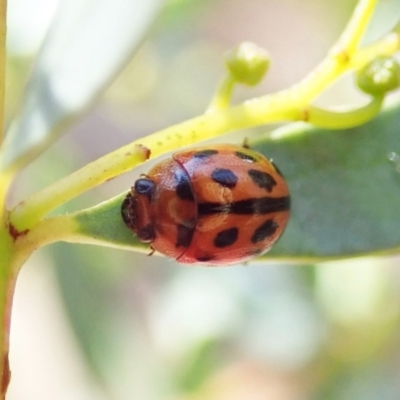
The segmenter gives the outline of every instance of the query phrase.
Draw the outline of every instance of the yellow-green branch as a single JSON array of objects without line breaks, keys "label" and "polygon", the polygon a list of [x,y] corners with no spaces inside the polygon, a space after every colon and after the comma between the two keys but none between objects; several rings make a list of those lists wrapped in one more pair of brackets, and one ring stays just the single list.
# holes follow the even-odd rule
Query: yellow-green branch
[{"label": "yellow-green branch", "polygon": [[4,115],[5,93],[5,83],[6,49],[6,19],[7,1],[3,0],[0,3],[0,146],[2,142],[4,134]]},{"label": "yellow-green branch", "polygon": [[[376,44],[371,52],[371,46],[364,51],[357,49],[376,5],[376,0],[361,0],[358,5],[346,29],[320,66],[297,85],[281,92],[251,100],[239,105],[213,111],[155,133],[117,150],[97,160],[28,198],[17,206],[11,213],[11,220],[17,229],[22,230],[30,228],[52,210],[84,192],[114,177],[130,170],[145,160],[139,156],[126,157],[138,143],[151,150],[151,158],[157,157],[168,152],[233,131],[280,121],[311,121],[318,126],[323,126],[323,119],[319,115],[331,116],[332,127],[335,126],[335,118],[341,115],[318,109],[314,111],[310,103],[340,76],[352,68],[355,60],[359,68],[381,54],[392,54],[400,48],[397,34],[393,33]],[[364,120],[368,112],[373,116],[379,103],[375,101],[368,107],[358,113],[359,120]],[[343,121],[336,122],[337,128],[344,128],[348,122],[350,126],[354,126],[354,122],[348,118],[350,114],[346,114]],[[353,116],[358,115],[353,111]]]},{"label": "yellow-green branch", "polygon": [[211,100],[210,104],[205,112],[213,112],[227,108],[229,106],[233,91],[236,82],[230,73],[221,81],[218,90],[217,88],[216,94],[212,100]]},{"label": "yellow-green branch", "polygon": [[[12,271],[9,260],[10,253],[8,252],[10,243],[10,238],[6,229],[5,220],[5,200],[10,181],[9,176],[1,176],[0,179],[0,349],[0,375],[1,391],[0,398],[5,399],[8,383],[10,378],[8,358],[9,344],[10,312],[15,279],[14,271]],[[7,0],[0,0],[0,147],[3,141],[4,133],[5,77],[6,59],[6,20]]]}]

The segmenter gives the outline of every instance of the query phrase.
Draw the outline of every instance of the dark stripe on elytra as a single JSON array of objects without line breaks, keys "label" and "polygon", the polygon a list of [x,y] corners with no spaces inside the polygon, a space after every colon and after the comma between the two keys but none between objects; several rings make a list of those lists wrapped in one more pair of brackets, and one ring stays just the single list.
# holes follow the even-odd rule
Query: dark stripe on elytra
[{"label": "dark stripe on elytra", "polygon": [[246,153],[238,151],[236,151],[235,154],[238,157],[243,160],[252,162],[253,163],[257,162],[257,159],[250,155]]},{"label": "dark stripe on elytra", "polygon": [[207,158],[216,154],[218,154],[218,151],[213,149],[208,149],[204,150],[194,153],[193,157],[202,159]]},{"label": "dark stripe on elytra", "polygon": [[218,248],[222,248],[227,247],[232,245],[237,241],[239,233],[239,229],[235,227],[233,228],[227,229],[219,232],[214,239],[214,246]]},{"label": "dark stripe on elytra", "polygon": [[273,219],[269,219],[266,221],[255,230],[253,235],[251,239],[251,243],[256,244],[273,235],[276,231],[279,225]]},{"label": "dark stripe on elytra", "polygon": [[219,203],[202,203],[198,204],[198,215],[211,215],[221,213],[228,213],[244,215],[259,214],[266,214],[275,212],[288,211],[290,208],[290,196],[286,197],[272,197],[252,198],[231,203],[227,203],[223,204]]},{"label": "dark stripe on elytra", "polygon": [[193,237],[194,231],[194,229],[178,223],[177,228],[177,238],[176,247],[184,247],[186,248],[190,246]]},{"label": "dark stripe on elytra", "polygon": [[221,185],[221,186],[229,188],[233,188],[237,185],[238,177],[230,170],[229,169],[217,168],[212,172],[211,176],[213,180]]},{"label": "dark stripe on elytra", "polygon": [[178,168],[175,172],[176,190],[177,196],[182,200],[194,201],[194,197],[192,188],[188,174],[183,170]]}]

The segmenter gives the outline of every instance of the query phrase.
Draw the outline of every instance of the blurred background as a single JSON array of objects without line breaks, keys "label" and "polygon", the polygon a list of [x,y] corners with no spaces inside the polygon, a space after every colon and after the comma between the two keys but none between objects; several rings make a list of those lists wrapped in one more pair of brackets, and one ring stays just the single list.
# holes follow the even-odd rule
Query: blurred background
[{"label": "blurred background", "polygon": [[[92,246],[57,244],[38,251],[23,268],[18,281],[12,320],[11,353],[12,380],[8,400],[199,400],[320,400],[338,399],[345,400],[398,400],[400,390],[400,258],[370,258],[322,263],[318,265],[251,264],[226,268],[183,267],[163,258]],[[272,67],[264,83],[255,88],[238,88],[234,95],[237,101],[279,90],[294,84],[316,66],[339,35],[354,8],[355,0],[176,0],[167,2],[139,51],[94,107],[69,129],[67,133],[23,172],[14,189],[12,201],[16,202],[104,154],[140,137],[202,113],[208,104],[224,71],[223,53],[242,41],[252,41],[268,49],[272,55]],[[9,0],[7,116],[11,117],[18,107],[29,74],[58,4],[58,0]],[[63,211],[70,211],[95,204],[128,189],[140,172],[136,171],[112,181],[68,204]],[[358,101],[359,96],[348,81],[329,90],[318,102],[333,105]],[[382,16],[373,25],[372,36],[385,31],[385,7],[399,0],[382,1]]]}]

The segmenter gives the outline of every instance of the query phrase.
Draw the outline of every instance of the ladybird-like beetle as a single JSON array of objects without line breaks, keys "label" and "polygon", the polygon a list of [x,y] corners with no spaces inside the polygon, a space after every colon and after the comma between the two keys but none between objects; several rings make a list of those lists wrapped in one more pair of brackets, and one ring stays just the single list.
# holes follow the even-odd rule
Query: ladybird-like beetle
[{"label": "ladybird-like beetle", "polygon": [[247,148],[227,144],[195,148],[175,153],[172,157],[161,162],[152,168],[148,173],[137,180],[122,205],[122,216],[125,223],[137,236],[141,241],[150,243],[152,249],[186,264],[228,265],[246,261],[269,250],[283,232],[290,216],[290,199],[289,190],[285,180],[275,165],[258,152]]}]

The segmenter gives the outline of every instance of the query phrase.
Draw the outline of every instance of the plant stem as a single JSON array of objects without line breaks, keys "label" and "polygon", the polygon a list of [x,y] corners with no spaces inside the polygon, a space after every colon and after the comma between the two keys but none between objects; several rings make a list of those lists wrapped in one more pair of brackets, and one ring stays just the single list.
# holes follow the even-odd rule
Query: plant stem
[{"label": "plant stem", "polygon": [[394,53],[399,50],[400,46],[400,32],[393,31],[382,39],[364,48],[359,50],[350,61],[351,68],[356,70],[360,69],[364,66],[369,62],[378,56],[385,55],[390,55]]},{"label": "plant stem", "polygon": [[8,356],[9,354],[11,311],[16,281],[19,270],[32,253],[40,246],[46,244],[59,240],[68,239],[69,235],[67,231],[72,229],[68,221],[62,220],[55,220],[55,223],[43,224],[51,229],[40,229],[40,223],[37,228],[29,237],[29,232],[18,235],[11,230],[6,219],[7,213],[4,213],[1,219],[0,232],[0,337],[0,382],[1,386],[0,395],[0,400],[5,400],[7,390],[11,375]]},{"label": "plant stem", "polygon": [[[136,143],[132,143],[123,147],[123,153],[119,152],[114,152],[107,155],[108,163],[99,163],[98,160],[87,165],[73,174],[62,179],[37,194],[30,197],[28,208],[22,205],[17,218],[10,214],[11,222],[17,230],[22,231],[30,228],[51,210],[63,204],[69,199],[73,198],[86,191],[120,174],[120,171],[127,171],[131,169],[132,164],[136,165],[144,162],[150,156],[147,148]],[[101,173],[99,174],[99,168],[101,168]]]},{"label": "plant stem", "polygon": [[380,111],[384,100],[384,95],[372,98],[371,101],[362,107],[355,108],[354,110],[338,111],[325,110],[315,106],[310,106],[307,111],[308,117],[308,122],[314,125],[327,129],[344,129],[358,126],[369,121],[377,115]]},{"label": "plant stem", "polygon": [[17,274],[20,268],[29,256],[27,252],[17,255],[15,248],[14,239],[10,233],[8,227],[3,218],[0,228],[0,314],[0,368],[1,390],[0,399],[5,399],[7,389],[10,378],[10,373],[8,359],[11,310],[14,291]]},{"label": "plant stem", "polygon": [[73,218],[75,214],[67,214],[65,215],[51,217],[43,220],[38,223],[29,231],[24,234],[19,236],[15,242],[15,254],[17,254],[20,260],[24,258],[24,254],[29,256],[31,254],[40,247],[56,242],[62,241],[78,243],[77,237],[79,236],[77,229],[77,221]]},{"label": "plant stem", "polygon": [[216,92],[208,107],[207,108],[206,113],[226,109],[230,104],[234,87],[236,82],[232,75],[229,72],[222,80],[218,87]]},{"label": "plant stem", "polygon": [[5,77],[6,55],[6,20],[7,0],[0,0],[0,146],[2,142],[4,135],[4,115],[5,93]]},{"label": "plant stem", "polygon": [[0,251],[2,255],[0,259],[0,336],[0,344],[1,348],[0,355],[0,376],[2,384],[1,394],[0,398],[3,399],[7,390],[9,370],[7,363],[8,357],[8,341],[9,332],[7,319],[8,307],[7,303],[8,295],[8,276],[9,266],[8,268],[9,259],[7,256],[8,250],[4,247],[8,247],[8,238],[5,234],[5,230],[3,226],[0,229]]},{"label": "plant stem", "polygon": [[321,92],[339,76],[351,68],[351,62],[357,51],[361,41],[375,9],[378,0],[360,0],[357,5],[349,22],[338,40],[333,46],[329,52],[327,57],[322,61],[320,65],[300,82],[297,87],[298,93],[296,94],[301,96],[303,101],[310,102],[314,100]]},{"label": "plant stem", "polygon": [[[7,191],[10,183],[10,176],[8,174],[0,176],[0,374],[1,384],[0,399],[4,400],[10,379],[10,373],[8,357],[9,349],[10,320],[11,316],[11,308],[16,276],[12,268],[12,240],[5,222],[5,203]],[[0,0],[0,145],[2,144],[4,136],[4,125],[5,83],[6,49],[6,20],[7,0]]]}]

